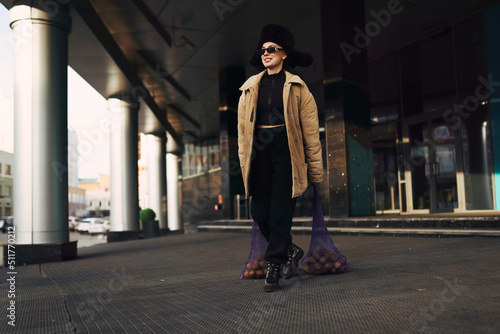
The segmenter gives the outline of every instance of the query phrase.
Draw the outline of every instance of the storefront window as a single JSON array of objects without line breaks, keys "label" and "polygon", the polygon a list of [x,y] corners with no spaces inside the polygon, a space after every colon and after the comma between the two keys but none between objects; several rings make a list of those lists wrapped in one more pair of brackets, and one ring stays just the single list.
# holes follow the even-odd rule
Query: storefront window
[{"label": "storefront window", "polygon": [[466,210],[489,210],[494,208],[493,199],[493,186],[492,182],[493,168],[491,140],[491,126],[487,119],[487,107],[481,107],[473,116],[463,122],[462,127],[462,140],[466,206]]},{"label": "storefront window", "polygon": [[212,169],[218,168],[220,166],[219,151],[220,151],[218,137],[212,137],[197,143],[185,144],[182,167],[184,177],[196,175],[204,173]]},{"label": "storefront window", "polygon": [[377,142],[373,143],[374,172],[376,199],[376,211],[399,210],[399,196],[397,168],[396,157],[397,157],[396,150],[395,141],[386,141],[382,142]]}]

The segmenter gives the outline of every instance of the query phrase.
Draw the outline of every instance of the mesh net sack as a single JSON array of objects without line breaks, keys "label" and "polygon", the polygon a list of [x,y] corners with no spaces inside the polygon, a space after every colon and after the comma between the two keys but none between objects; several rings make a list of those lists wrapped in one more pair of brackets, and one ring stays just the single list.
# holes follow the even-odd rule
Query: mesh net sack
[{"label": "mesh net sack", "polygon": [[319,196],[319,192],[316,185],[314,185],[313,221],[311,239],[309,250],[301,261],[303,270],[300,274],[318,275],[322,274],[339,273],[347,271],[349,267],[346,258],[338,250],[332,240],[327,229],[322,213],[321,204]]},{"label": "mesh net sack", "polygon": [[252,279],[265,278],[267,272],[267,268],[268,262],[264,260],[264,255],[267,249],[268,243],[260,231],[257,221],[253,221],[252,228],[252,236],[250,250],[249,255],[246,262],[241,274],[241,279]]}]

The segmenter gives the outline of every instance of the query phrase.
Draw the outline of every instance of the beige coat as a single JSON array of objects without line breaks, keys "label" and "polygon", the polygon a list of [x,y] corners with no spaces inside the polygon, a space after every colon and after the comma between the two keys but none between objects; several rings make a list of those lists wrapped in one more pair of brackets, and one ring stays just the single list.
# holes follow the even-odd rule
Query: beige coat
[{"label": "beige coat", "polygon": [[[283,92],[284,112],[289,148],[291,156],[293,182],[292,197],[297,197],[303,194],[307,188],[308,182],[319,183],[323,181],[323,173],[322,150],[319,135],[318,110],[313,96],[304,82],[300,77],[285,71],[286,77]],[[246,197],[250,195],[249,180],[256,113],[259,85],[265,71],[264,71],[249,78],[240,88],[242,92],[239,102],[238,111],[238,146],[240,162]]]}]

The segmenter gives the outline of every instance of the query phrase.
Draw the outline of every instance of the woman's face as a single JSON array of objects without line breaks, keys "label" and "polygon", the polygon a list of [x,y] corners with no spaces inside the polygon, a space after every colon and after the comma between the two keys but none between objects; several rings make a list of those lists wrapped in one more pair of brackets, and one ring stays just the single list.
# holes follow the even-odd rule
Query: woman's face
[{"label": "woman's face", "polygon": [[[283,65],[284,60],[287,56],[283,50],[278,50],[272,53],[265,52],[261,57],[262,62],[265,67],[269,70],[276,70],[276,73],[280,71]],[[281,46],[273,42],[267,42],[262,45],[262,49],[266,49],[270,47],[276,47],[282,49]]]}]

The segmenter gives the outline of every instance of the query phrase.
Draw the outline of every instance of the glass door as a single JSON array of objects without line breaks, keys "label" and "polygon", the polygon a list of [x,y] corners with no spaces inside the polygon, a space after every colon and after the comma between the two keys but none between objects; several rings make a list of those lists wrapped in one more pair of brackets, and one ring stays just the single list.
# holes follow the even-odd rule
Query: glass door
[{"label": "glass door", "polygon": [[427,122],[417,122],[419,123],[409,124],[407,130],[407,140],[405,140],[408,144],[406,149],[405,170],[407,185],[407,207],[409,213],[429,213],[431,202],[431,191],[430,164],[431,166],[429,151],[430,153],[430,147],[428,126]]},{"label": "glass door", "polygon": [[403,161],[399,161],[403,170],[406,196],[406,213],[417,213],[454,212],[458,207],[458,201],[456,144],[453,126],[440,119],[433,119],[427,116],[426,119],[419,119],[412,122],[407,121],[403,128],[403,143],[404,157]]},{"label": "glass door", "polygon": [[431,122],[431,137],[430,146],[431,150],[430,159],[430,163],[428,171],[431,182],[433,198],[431,202],[431,212],[454,212],[458,207],[457,170],[457,161],[455,151],[456,146],[453,126],[441,120],[435,120]]}]

